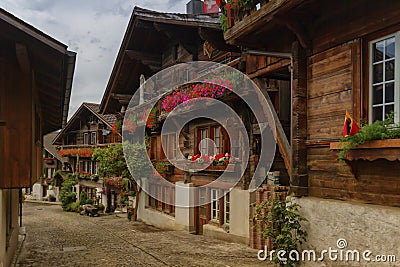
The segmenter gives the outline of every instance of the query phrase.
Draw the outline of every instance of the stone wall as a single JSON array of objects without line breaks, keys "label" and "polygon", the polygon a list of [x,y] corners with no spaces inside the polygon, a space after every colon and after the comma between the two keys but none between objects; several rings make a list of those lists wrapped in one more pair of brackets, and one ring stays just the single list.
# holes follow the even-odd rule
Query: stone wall
[{"label": "stone wall", "polygon": [[[304,225],[308,232],[308,240],[302,249],[313,249],[320,253],[323,249],[338,249],[337,245],[338,239],[345,239],[348,246],[342,250],[357,250],[361,253],[366,250],[370,250],[373,255],[396,255],[397,261],[397,265],[400,260],[400,208],[357,203],[309,197],[297,198],[296,201],[301,207],[301,214],[308,220]],[[372,263],[368,263],[364,261],[347,263],[343,261],[332,261],[326,256],[325,261],[316,263],[307,262],[304,266],[396,266],[396,264]]]}]

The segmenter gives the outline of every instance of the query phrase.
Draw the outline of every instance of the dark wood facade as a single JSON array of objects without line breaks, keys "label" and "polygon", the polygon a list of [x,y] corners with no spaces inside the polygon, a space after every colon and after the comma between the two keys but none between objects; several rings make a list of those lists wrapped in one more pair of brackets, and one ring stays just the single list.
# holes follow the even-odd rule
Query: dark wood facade
[{"label": "dark wood facade", "polygon": [[[357,121],[371,121],[370,86],[372,79],[371,48],[375,41],[394,36],[397,48],[397,33],[400,29],[399,9],[400,2],[396,1],[300,1],[280,1],[262,1],[261,9],[245,17],[226,32],[224,38],[231,44],[241,45],[248,49],[255,49],[265,53],[272,52],[289,53],[292,59],[291,134],[291,190],[301,195],[307,194],[312,196],[395,206],[400,206],[400,195],[397,190],[400,186],[399,159],[385,154],[391,149],[397,151],[398,147],[390,147],[391,142],[387,141],[389,148],[363,148],[363,157],[352,158],[350,165],[339,162],[336,149],[330,149],[330,145],[342,137],[344,115],[347,109]],[[394,99],[395,113],[399,111],[398,106],[399,99]],[[400,90],[396,79],[395,94],[398,98]],[[354,174],[353,165],[358,165],[359,175]],[[379,158],[365,154],[377,154]]]},{"label": "dark wood facade", "polygon": [[13,188],[30,187],[42,174],[43,152],[42,154],[43,135],[60,128],[65,124],[67,116],[75,61],[75,53],[68,51],[66,46],[1,9],[0,10],[0,153],[1,157],[0,166],[0,188]]}]

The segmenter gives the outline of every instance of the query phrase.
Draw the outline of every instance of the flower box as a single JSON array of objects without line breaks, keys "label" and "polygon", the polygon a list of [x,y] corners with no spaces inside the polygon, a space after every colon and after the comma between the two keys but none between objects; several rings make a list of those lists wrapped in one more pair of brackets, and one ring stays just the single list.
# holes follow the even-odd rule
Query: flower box
[{"label": "flower box", "polygon": [[[346,154],[345,161],[362,160],[373,161],[379,159],[385,159],[391,161],[400,160],[400,139],[386,139],[384,140],[376,140],[368,141],[363,144],[356,147],[350,149],[350,151]],[[330,143],[330,150],[339,150],[343,148],[345,144],[341,142],[334,142]]]},{"label": "flower box", "polygon": [[[376,140],[368,141],[361,145],[350,149],[346,154],[344,160],[351,168],[351,171],[356,178],[365,177],[372,177],[376,176],[389,178],[392,177],[398,177],[400,162],[400,139],[388,139],[384,140]],[[338,150],[343,149],[344,143],[338,142],[334,142],[330,143],[330,150]]]},{"label": "flower box", "polygon": [[221,171],[234,172],[235,170],[235,164],[225,165],[211,165],[207,167],[207,164],[193,163],[189,163],[188,166],[189,170],[204,169],[203,171]]}]

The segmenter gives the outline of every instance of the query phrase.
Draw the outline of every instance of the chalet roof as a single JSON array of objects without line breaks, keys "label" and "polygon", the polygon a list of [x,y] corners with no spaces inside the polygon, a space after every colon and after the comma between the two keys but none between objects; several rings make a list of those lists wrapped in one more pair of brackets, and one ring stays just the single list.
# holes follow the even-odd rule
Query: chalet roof
[{"label": "chalet roof", "polygon": [[106,124],[109,129],[111,129],[113,125],[117,120],[116,116],[112,114],[103,114],[99,113],[100,108],[99,110],[100,105],[95,103],[93,103],[83,102],[76,112],[75,112],[66,125],[57,135],[53,140],[53,144],[55,144],[60,141],[60,137],[62,136],[74,127],[76,127],[80,124],[78,122],[82,119],[80,116],[85,110],[90,112],[91,114],[95,116],[104,123]]},{"label": "chalet roof", "polygon": [[199,44],[204,40],[211,38],[215,41],[216,47],[226,49],[223,51],[233,51],[231,46],[226,45],[220,26],[219,18],[218,14],[201,14],[197,15],[191,14],[163,13],[144,9],[139,7],[135,7],[126,31],[104,94],[100,106],[100,113],[111,113],[118,112],[121,106],[121,97],[127,104],[139,85],[139,77],[143,73],[147,78],[154,74],[162,68],[163,51],[174,41],[182,44],[189,51],[197,54]]},{"label": "chalet roof", "polygon": [[58,132],[53,132],[44,136],[43,141],[43,145],[45,150],[46,150],[58,160],[61,162],[65,162],[68,160],[65,158],[60,156],[56,148],[53,144],[53,141],[58,134]]},{"label": "chalet roof", "polygon": [[113,123],[117,121],[117,117],[113,114],[101,114],[100,111],[100,104],[84,102],[82,105],[83,105],[89,109],[100,119],[107,123],[112,127]]},{"label": "chalet roof", "polygon": [[76,53],[67,50],[67,46],[4,10],[0,8],[0,42],[2,50],[6,54],[11,55],[16,54],[23,73],[34,69],[35,77],[35,85],[39,92],[39,100],[41,105],[43,126],[43,133],[45,134],[60,128],[66,124],[69,106],[73,75],[75,66]]}]

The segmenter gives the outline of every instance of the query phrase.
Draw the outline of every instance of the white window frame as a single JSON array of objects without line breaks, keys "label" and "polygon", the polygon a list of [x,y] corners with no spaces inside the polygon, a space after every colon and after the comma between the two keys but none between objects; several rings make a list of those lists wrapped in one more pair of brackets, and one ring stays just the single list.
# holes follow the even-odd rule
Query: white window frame
[{"label": "white window frame", "polygon": [[83,141],[84,145],[89,145],[89,133],[85,132],[83,136]]},{"label": "white window frame", "polygon": [[[369,42],[369,63],[368,61],[369,69],[369,123],[372,124],[373,122],[373,51],[373,45],[381,41],[394,37],[395,39],[395,53],[394,62],[395,62],[394,71],[394,122],[399,124],[400,118],[400,59],[400,32],[395,32],[395,33],[387,35],[377,39],[375,39]],[[385,75],[385,68],[383,65],[383,75]],[[384,103],[385,94],[383,94],[383,101]],[[384,85],[384,82],[381,83]]]},{"label": "white window frame", "polygon": [[[201,128],[200,131],[200,139],[199,150],[201,155],[208,155],[210,150],[209,142],[208,141],[206,142],[202,140],[206,139],[206,140],[210,138],[210,133],[208,128]],[[203,133],[207,134],[205,135],[207,136],[203,136]]]},{"label": "white window frame", "polygon": [[[230,222],[231,215],[230,212],[230,191],[227,191],[224,197],[224,220],[225,224],[229,224]],[[230,219],[228,220],[227,221],[227,216]]]},{"label": "white window frame", "polygon": [[95,161],[92,162],[92,166],[93,170],[92,168],[92,174],[98,174],[98,169],[97,162]]},{"label": "white window frame", "polygon": [[219,211],[220,213],[219,204],[219,197],[218,199],[219,190],[217,189],[211,189],[210,191],[211,199],[211,220],[217,222],[219,222]]},{"label": "white window frame", "polygon": [[96,145],[97,143],[97,133],[95,132],[91,132],[91,134],[90,138],[91,136],[90,141],[91,145]]},{"label": "white window frame", "polygon": [[[164,152],[165,157],[168,159],[169,154],[172,153],[172,158],[170,159],[176,159],[177,155],[178,141],[178,137],[176,133],[163,133],[162,136],[162,148]],[[170,149],[169,143],[173,142],[172,151],[168,150]]]}]

